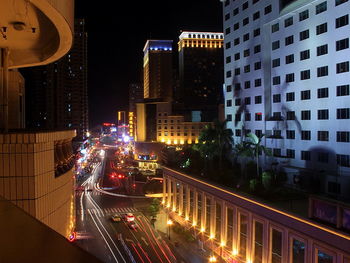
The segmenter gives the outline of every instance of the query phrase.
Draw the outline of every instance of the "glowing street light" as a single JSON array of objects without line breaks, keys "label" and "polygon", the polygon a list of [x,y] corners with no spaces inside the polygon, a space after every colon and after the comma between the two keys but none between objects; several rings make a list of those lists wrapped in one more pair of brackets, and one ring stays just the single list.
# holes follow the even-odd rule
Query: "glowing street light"
[{"label": "glowing street light", "polygon": [[173,222],[170,218],[167,222],[168,228],[168,238],[170,241],[170,228],[173,223]]}]

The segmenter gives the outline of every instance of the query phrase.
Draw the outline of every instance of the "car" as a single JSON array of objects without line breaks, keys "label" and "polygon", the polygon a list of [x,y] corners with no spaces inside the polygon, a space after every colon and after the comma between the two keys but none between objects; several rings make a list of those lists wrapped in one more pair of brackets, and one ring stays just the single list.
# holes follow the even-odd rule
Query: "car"
[{"label": "car", "polygon": [[122,220],[121,216],[120,216],[117,214],[114,215],[113,214],[111,218],[113,222],[120,222]]},{"label": "car", "polygon": [[85,190],[89,192],[93,191],[93,189],[89,188]]},{"label": "car", "polygon": [[133,214],[131,213],[126,213],[128,214],[124,214],[123,219],[128,222],[131,222],[135,220],[135,218]]},{"label": "car", "polygon": [[129,222],[128,221],[128,226],[129,228],[134,230],[138,228],[138,225],[133,221]]}]

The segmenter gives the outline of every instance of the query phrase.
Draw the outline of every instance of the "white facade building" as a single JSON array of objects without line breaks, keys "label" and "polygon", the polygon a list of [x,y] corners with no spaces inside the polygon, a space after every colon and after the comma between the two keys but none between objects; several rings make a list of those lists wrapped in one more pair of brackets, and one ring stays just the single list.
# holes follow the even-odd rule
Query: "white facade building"
[{"label": "white facade building", "polygon": [[349,24],[350,2],[346,0],[305,0],[289,1],[267,0],[254,0],[240,1],[230,0],[223,3],[225,42],[225,110],[228,126],[233,130],[235,142],[240,142],[247,133],[266,134],[262,142],[272,150],[274,157],[265,157],[265,165],[267,169],[274,163],[283,168],[289,174],[289,184],[309,190],[321,191],[339,197],[349,197],[350,189],[350,73]]}]

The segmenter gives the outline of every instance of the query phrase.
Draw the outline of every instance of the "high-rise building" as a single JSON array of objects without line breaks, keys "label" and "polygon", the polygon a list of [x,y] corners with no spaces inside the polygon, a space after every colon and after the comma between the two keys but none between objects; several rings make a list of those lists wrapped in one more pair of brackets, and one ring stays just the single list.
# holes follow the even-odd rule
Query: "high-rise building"
[{"label": "high-rise building", "polygon": [[222,88],[224,80],[222,75],[223,67],[223,33],[197,32],[191,32],[185,31],[180,34],[178,43],[179,61],[179,86],[175,92],[176,109],[191,115],[191,120],[196,120],[194,115],[199,115],[198,121],[211,121],[218,117],[218,105],[223,101],[223,93]]},{"label": "high-rise building", "polygon": [[350,153],[349,149],[350,135],[350,92],[349,39],[348,35],[350,2],[339,0],[326,1],[322,0],[312,1],[269,1],[225,1],[223,5],[225,39],[224,37],[225,79],[225,108],[228,125],[233,131],[235,142],[241,141],[247,133],[252,132],[258,135],[265,134],[263,144],[272,150],[274,156],[260,159],[268,167],[273,164],[285,170],[289,178],[288,183],[292,186],[324,193],[338,197],[349,197],[350,177]]},{"label": "high-rise building", "polygon": [[144,88],[144,98],[151,99],[162,99],[169,102],[172,98],[172,46],[173,40],[147,40],[143,50],[144,54],[143,62],[144,82],[143,84]]},{"label": "high-rise building", "polygon": [[31,128],[50,129],[74,129],[78,132],[75,140],[81,141],[86,137],[86,133],[88,129],[88,105],[87,82],[87,34],[85,28],[85,20],[76,18],[75,23],[74,42],[73,46],[67,55],[55,62],[48,65],[34,68],[24,69],[23,73],[26,78],[27,91],[27,126]]}]

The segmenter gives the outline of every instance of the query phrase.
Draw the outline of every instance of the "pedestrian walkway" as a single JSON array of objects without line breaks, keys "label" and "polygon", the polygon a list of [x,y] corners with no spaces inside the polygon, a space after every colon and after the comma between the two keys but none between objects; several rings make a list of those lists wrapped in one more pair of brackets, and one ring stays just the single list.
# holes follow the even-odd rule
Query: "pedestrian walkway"
[{"label": "pedestrian walkway", "polygon": [[133,207],[119,207],[117,208],[113,208],[95,209],[91,209],[77,210],[76,213],[78,216],[82,214],[83,212],[85,216],[86,215],[90,213],[89,212],[93,215],[95,215],[99,217],[110,216],[110,215],[119,214],[131,213],[138,212],[138,209]]},{"label": "pedestrian walkway", "polygon": [[[170,232],[170,240],[169,237],[169,230],[167,225],[168,217],[167,213],[163,210],[161,210],[157,217],[157,219],[154,225],[155,229],[161,234],[164,240],[167,240],[172,249],[177,253],[181,255],[186,259],[185,263],[205,263],[209,262],[209,258],[211,255],[211,251],[207,248],[201,249],[198,240],[191,242],[187,240],[181,235],[178,234],[173,231]],[[224,263],[225,261],[216,256],[217,260],[216,262]]]}]

